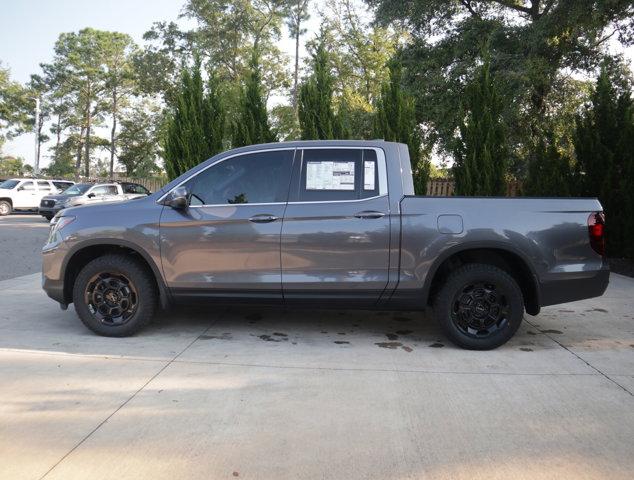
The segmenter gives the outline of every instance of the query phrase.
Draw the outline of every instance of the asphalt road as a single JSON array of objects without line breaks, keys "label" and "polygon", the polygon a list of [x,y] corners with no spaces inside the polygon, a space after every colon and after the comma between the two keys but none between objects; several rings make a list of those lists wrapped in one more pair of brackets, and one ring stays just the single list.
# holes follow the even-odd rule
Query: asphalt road
[{"label": "asphalt road", "polygon": [[3,280],[41,271],[41,249],[47,238],[49,229],[48,222],[38,214],[14,214],[0,218],[0,280]]}]

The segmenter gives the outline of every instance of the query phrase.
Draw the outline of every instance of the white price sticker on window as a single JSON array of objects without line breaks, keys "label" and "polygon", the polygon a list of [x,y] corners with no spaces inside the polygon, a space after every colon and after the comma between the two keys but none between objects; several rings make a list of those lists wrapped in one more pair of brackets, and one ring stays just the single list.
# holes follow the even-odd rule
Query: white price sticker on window
[{"label": "white price sticker on window", "polygon": [[364,190],[375,190],[375,161],[364,161]]},{"label": "white price sticker on window", "polygon": [[355,178],[355,162],[336,162],[332,161],[314,162],[308,161],[306,171],[306,190],[354,190]]}]

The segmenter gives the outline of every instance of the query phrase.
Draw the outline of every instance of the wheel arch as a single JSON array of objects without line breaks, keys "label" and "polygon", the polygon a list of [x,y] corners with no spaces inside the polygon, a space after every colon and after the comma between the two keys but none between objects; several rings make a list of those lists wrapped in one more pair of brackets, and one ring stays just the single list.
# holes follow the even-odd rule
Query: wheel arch
[{"label": "wheel arch", "polygon": [[519,286],[523,294],[526,312],[532,315],[537,315],[540,310],[540,300],[539,283],[532,264],[525,255],[512,246],[504,243],[475,243],[471,244],[460,245],[448,250],[438,257],[430,269],[425,281],[424,288],[425,296],[428,304],[432,302],[435,295],[449,274],[459,266],[471,263],[480,263],[492,265],[502,269],[512,276]]},{"label": "wheel arch", "polygon": [[94,259],[107,254],[123,254],[136,256],[141,263],[145,266],[154,279],[159,295],[161,306],[166,307],[170,302],[169,291],[164,282],[158,266],[149,253],[133,243],[117,239],[93,239],[77,245],[67,255],[62,268],[64,283],[64,300],[68,303],[72,303],[72,293],[75,279],[80,270],[89,262]]}]

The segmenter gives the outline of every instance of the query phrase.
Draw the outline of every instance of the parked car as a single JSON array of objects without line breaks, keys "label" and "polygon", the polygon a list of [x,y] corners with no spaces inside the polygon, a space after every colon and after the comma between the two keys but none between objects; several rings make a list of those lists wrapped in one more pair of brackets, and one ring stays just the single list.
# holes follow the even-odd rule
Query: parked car
[{"label": "parked car", "polygon": [[120,183],[101,183],[97,184],[87,183],[77,184],[58,195],[50,195],[42,198],[38,210],[41,216],[50,221],[56,213],[68,207],[89,204],[127,200],[146,196],[150,194],[149,190],[139,184],[127,182]]},{"label": "parked car", "polygon": [[[67,181],[59,180],[49,180],[33,178],[28,178],[24,179],[18,178],[13,178],[0,183],[0,216],[8,215],[15,210],[36,210],[42,198],[47,195],[60,193],[61,189],[61,185],[67,183]],[[60,183],[60,187],[56,186]]]},{"label": "parked car", "polygon": [[383,141],[306,141],[249,146],[216,155],[165,186],[161,191],[133,203],[95,205],[64,210],[56,217],[43,253],[43,289],[65,309],[71,302],[83,323],[97,334],[116,337],[134,334],[151,320],[158,305],[205,299],[227,303],[253,302],[322,307],[421,310],[430,308],[448,338],[463,348],[492,349],[508,341],[519,328],[525,312],[537,316],[541,307],[603,295],[608,285],[609,271],[604,249],[604,219],[601,204],[594,198],[480,198],[415,196],[407,146]]}]

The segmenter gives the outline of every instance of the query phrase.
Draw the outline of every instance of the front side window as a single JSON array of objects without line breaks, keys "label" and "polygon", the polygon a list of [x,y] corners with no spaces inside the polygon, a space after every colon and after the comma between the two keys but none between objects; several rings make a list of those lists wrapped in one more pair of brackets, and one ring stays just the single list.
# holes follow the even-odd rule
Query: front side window
[{"label": "front side window", "polygon": [[260,203],[272,203],[285,202],[287,198],[291,173],[294,151],[290,150],[273,151],[245,154],[222,161],[197,175],[187,183],[191,196],[190,204],[194,206],[199,205],[214,205]]},{"label": "front side window", "polygon": [[307,149],[303,151],[299,195],[299,201],[330,201],[353,200],[367,198],[379,195],[377,159],[376,152],[370,149],[333,149]]},{"label": "front side window", "polygon": [[34,182],[30,181],[28,181],[22,183],[19,188],[21,190],[30,191],[35,190],[35,186]]},{"label": "front side window", "polygon": [[129,183],[125,183],[127,184],[122,184],[122,186],[124,193],[129,194],[141,194],[148,195],[151,193],[146,188],[141,185],[137,184]]}]

